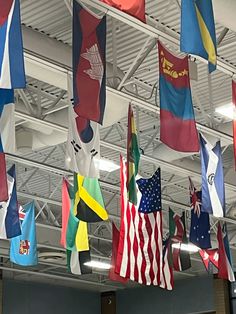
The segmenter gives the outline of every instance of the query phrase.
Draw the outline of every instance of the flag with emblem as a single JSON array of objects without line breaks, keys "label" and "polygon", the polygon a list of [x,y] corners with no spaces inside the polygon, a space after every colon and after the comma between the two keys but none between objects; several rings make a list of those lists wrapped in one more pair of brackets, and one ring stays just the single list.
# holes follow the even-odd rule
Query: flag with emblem
[{"label": "flag with emblem", "polygon": [[214,142],[207,139],[207,138],[200,134],[200,147],[201,163],[202,185],[202,202],[201,211],[211,214],[216,217],[224,217],[225,213],[225,192],[224,179],[223,166],[221,152],[221,148],[220,141]]},{"label": "flag with emblem", "polygon": [[234,108],[233,111],[234,112],[233,117],[233,131],[234,153],[235,169],[236,171],[236,82],[232,80],[232,100]]},{"label": "flag with emblem", "polygon": [[20,0],[0,0],[0,88],[12,89],[13,88],[25,88],[26,84],[24,65],[23,53],[22,36],[21,30],[20,7]]},{"label": "flag with emblem", "polygon": [[159,82],[160,104],[160,140],[172,149],[182,152],[199,152],[199,146],[198,133],[196,127],[195,118],[192,101],[189,73],[188,57],[180,58],[174,55],[169,51],[158,41],[159,63]]},{"label": "flag with emblem", "polygon": [[196,190],[191,179],[189,177],[190,183],[190,193],[191,215],[191,220],[190,231],[189,240],[198,247],[202,249],[207,249],[211,248],[210,222],[209,215],[208,213],[204,212],[201,211],[201,204],[202,192]]},{"label": "flag with emblem", "polygon": [[194,54],[208,60],[208,64],[209,72],[215,71],[217,60],[216,37],[214,17],[212,4],[212,0],[181,0],[181,27],[180,50],[184,52]]},{"label": "flag with emblem", "polygon": [[147,179],[141,179],[137,180],[137,185],[138,193],[136,206],[128,200],[126,185],[127,177],[127,169],[123,159],[121,156],[121,166],[120,170],[121,178],[121,220],[119,244],[115,271],[121,276],[145,285],[160,285],[161,283],[163,256],[162,233],[162,221],[161,198],[161,182],[160,169],[157,169],[153,176]]},{"label": "flag with emblem", "polygon": [[73,51],[73,78],[74,110],[79,117],[97,122],[102,125],[106,100],[106,28],[106,14],[102,18],[93,13],[90,12],[83,7],[75,0],[73,2],[73,37],[72,41]]},{"label": "flag with emblem", "polygon": [[138,141],[136,126],[133,111],[131,105],[129,105],[128,116],[128,126],[127,147],[127,185],[128,197],[129,201],[135,205],[137,204],[137,193],[136,180],[135,178],[138,172],[139,163],[140,157],[140,151]]},{"label": "flag with emblem", "polygon": [[20,236],[15,237],[11,239],[10,248],[10,261],[16,264],[23,266],[33,266],[38,264],[37,242],[36,237],[35,211],[34,202],[32,202],[22,207],[24,208],[21,211],[20,217],[24,219],[21,220],[21,228],[22,232]]},{"label": "flag with emblem", "polygon": [[76,195],[75,204],[75,208],[76,216],[80,221],[89,222],[97,222],[109,219],[108,218],[108,215],[106,210],[104,201],[101,189],[100,184],[97,178],[88,178],[77,175],[78,189]]},{"label": "flag with emblem", "polygon": [[198,251],[202,259],[204,265],[207,271],[210,272],[211,265],[214,265],[218,270],[219,265],[218,264],[219,258],[219,254],[218,249],[202,249]]},{"label": "flag with emblem", "polygon": [[109,5],[126,13],[140,20],[145,23],[146,23],[145,14],[145,0],[100,0],[103,2]]},{"label": "flag with emblem", "polygon": [[235,281],[235,278],[233,268],[233,264],[230,250],[227,232],[227,228],[226,223],[224,223],[222,228],[220,222],[218,222],[217,238],[218,242],[218,250],[219,254],[218,267],[218,277],[233,282]]},{"label": "flag with emblem", "polygon": [[71,82],[71,78],[72,77],[68,76],[68,94],[69,98],[68,119],[68,135],[66,149],[66,160],[65,158],[66,167],[72,171],[80,174],[86,177],[99,177],[100,144],[100,135],[99,124],[93,121],[81,117],[75,112],[74,107],[71,103],[73,100]]}]

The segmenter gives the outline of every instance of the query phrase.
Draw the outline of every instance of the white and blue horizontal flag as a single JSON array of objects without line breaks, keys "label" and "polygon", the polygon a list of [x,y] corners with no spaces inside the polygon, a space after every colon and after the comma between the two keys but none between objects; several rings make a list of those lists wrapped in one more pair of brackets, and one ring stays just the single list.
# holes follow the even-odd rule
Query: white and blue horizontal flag
[{"label": "white and blue horizontal flag", "polygon": [[200,134],[200,145],[201,161],[202,183],[202,206],[201,211],[211,214],[216,217],[225,217],[225,195],[224,178],[220,140],[213,144],[208,140]]}]

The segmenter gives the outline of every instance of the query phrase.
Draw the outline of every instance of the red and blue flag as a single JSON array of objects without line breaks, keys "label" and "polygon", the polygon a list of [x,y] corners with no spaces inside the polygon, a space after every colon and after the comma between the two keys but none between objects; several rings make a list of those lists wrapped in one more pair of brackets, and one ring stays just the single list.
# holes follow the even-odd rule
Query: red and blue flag
[{"label": "red and blue flag", "polygon": [[5,88],[9,89],[16,88],[25,88],[26,84],[24,65],[23,53],[22,34],[21,29],[20,8],[20,4],[19,0],[0,0],[0,88]]},{"label": "red and blue flag", "polygon": [[174,150],[182,152],[199,152],[199,143],[195,120],[191,94],[189,74],[188,57],[178,58],[171,53],[158,41],[159,59],[159,76],[160,74],[159,82],[160,104],[160,137],[161,141]]},{"label": "red and blue flag", "polygon": [[94,121],[102,124],[104,114],[106,99],[106,56],[105,52],[106,46],[106,16],[101,18],[89,12],[74,0],[73,3],[73,81],[74,103],[74,109],[77,115],[81,118]]}]

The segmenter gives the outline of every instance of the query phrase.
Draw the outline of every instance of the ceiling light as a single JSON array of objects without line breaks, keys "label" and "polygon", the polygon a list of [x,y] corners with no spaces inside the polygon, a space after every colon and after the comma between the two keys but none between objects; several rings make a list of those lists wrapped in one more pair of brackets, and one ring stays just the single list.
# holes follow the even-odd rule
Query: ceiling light
[{"label": "ceiling light", "polygon": [[184,251],[193,252],[195,253],[198,252],[199,248],[196,246],[190,243],[187,244],[183,243],[173,243],[172,246],[174,248],[180,249]]},{"label": "ceiling light", "polygon": [[234,107],[233,103],[230,103],[219,107],[215,109],[215,112],[218,113],[223,116],[228,118],[232,120],[235,119],[236,119],[236,115],[235,106]]},{"label": "ceiling light", "polygon": [[112,161],[107,159],[102,158],[100,159],[95,159],[96,166],[97,164],[99,168],[102,171],[112,172],[119,169],[121,167]]},{"label": "ceiling light", "polygon": [[91,260],[91,261],[84,263],[84,265],[89,267],[94,268],[106,270],[109,270],[111,267],[111,265],[107,263],[102,262],[94,260]]}]

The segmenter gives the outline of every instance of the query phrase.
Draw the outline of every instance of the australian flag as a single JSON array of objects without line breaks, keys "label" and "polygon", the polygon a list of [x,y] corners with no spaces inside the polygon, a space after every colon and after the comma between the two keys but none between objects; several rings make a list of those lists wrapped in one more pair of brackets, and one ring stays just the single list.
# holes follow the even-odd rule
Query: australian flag
[{"label": "australian flag", "polygon": [[194,187],[192,182],[190,178],[190,191],[191,213],[191,220],[190,233],[189,240],[194,244],[200,248],[202,249],[206,249],[211,248],[210,229],[210,227],[209,214],[201,211],[201,200],[202,192],[200,191],[196,191],[195,187]]},{"label": "australian flag", "polygon": [[12,89],[13,88],[25,88],[26,84],[24,65],[23,52],[22,35],[21,31],[20,8],[20,0],[0,0],[0,88]]},{"label": "australian flag", "polygon": [[159,211],[162,209],[161,202],[161,179],[160,168],[157,169],[157,170],[151,178],[146,179],[142,178],[136,181],[139,189],[142,195],[139,206],[138,211],[146,214],[154,212]]}]

